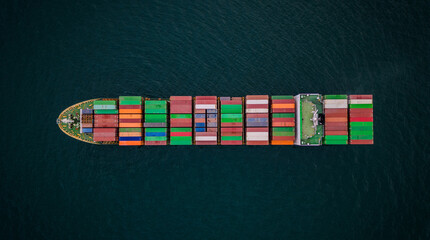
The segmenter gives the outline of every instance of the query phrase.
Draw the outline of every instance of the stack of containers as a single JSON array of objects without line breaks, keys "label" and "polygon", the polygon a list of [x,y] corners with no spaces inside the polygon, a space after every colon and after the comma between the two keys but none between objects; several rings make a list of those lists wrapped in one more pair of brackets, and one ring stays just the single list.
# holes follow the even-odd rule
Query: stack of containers
[{"label": "stack of containers", "polygon": [[246,145],[269,145],[269,95],[247,95],[246,98]]},{"label": "stack of containers", "polygon": [[325,124],[324,129],[325,131],[324,144],[331,145],[344,145],[348,144],[348,96],[346,95],[324,95],[324,102]]},{"label": "stack of containers", "polygon": [[241,97],[221,97],[221,145],[243,145],[243,101]]},{"label": "stack of containers", "polygon": [[118,114],[117,105],[115,100],[97,100],[95,101],[94,102],[94,127],[97,128],[117,128],[118,126]]},{"label": "stack of containers", "polygon": [[170,99],[170,145],[192,145],[192,96],[171,96]]},{"label": "stack of containers", "polygon": [[92,133],[93,131],[93,109],[81,109],[81,123],[82,133]]},{"label": "stack of containers", "polygon": [[195,112],[194,118],[195,126],[194,124],[195,130],[195,137],[196,145],[217,145],[217,132],[218,127],[217,120],[217,116],[218,111],[217,104],[217,96],[196,96],[194,114]]},{"label": "stack of containers", "polygon": [[118,141],[117,132],[117,128],[94,128],[93,131],[94,131],[93,136],[93,141],[98,142],[107,142]]},{"label": "stack of containers", "polygon": [[272,126],[271,145],[293,145],[295,138],[295,101],[293,96],[289,95],[285,95],[283,96],[272,96],[271,107],[272,105],[271,113],[272,121],[271,119]]},{"label": "stack of containers", "polygon": [[145,121],[144,125],[145,129],[145,145],[167,145],[167,100],[145,100]]},{"label": "stack of containers", "polygon": [[143,145],[142,136],[142,96],[120,96],[119,99],[119,146],[130,146]]},{"label": "stack of containers", "polygon": [[349,110],[350,132],[350,144],[374,144],[373,137],[373,95],[349,95]]}]

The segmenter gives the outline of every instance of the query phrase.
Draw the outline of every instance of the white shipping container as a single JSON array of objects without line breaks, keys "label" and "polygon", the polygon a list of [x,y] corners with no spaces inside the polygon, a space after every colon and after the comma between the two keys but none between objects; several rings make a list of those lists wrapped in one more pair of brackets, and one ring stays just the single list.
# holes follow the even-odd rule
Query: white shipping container
[{"label": "white shipping container", "polygon": [[196,104],[195,107],[195,109],[216,109],[216,105],[214,104]]},{"label": "white shipping container", "polygon": [[372,104],[373,102],[373,100],[371,99],[351,99],[350,102],[350,104]]},{"label": "white shipping container", "polygon": [[197,141],[217,141],[217,136],[196,136],[195,139]]},{"label": "white shipping container", "polygon": [[106,109],[112,110],[116,109],[116,105],[94,105],[94,106],[93,108],[97,110]]},{"label": "white shipping container", "polygon": [[347,101],[343,101],[345,102],[338,102],[330,103],[326,103],[324,104],[324,108],[338,108],[336,109],[343,108],[347,108],[348,106]]},{"label": "white shipping container", "polygon": [[268,100],[246,100],[246,104],[268,104]]},{"label": "white shipping container", "polygon": [[247,142],[249,140],[259,141],[263,141],[268,140],[269,137],[269,133],[267,132],[247,132],[246,135]]},{"label": "white shipping container", "polygon": [[268,113],[268,109],[246,109],[246,113]]},{"label": "white shipping container", "polygon": [[246,140],[249,141],[268,141],[268,137],[248,137],[247,135]]},{"label": "white shipping container", "polygon": [[347,104],[348,100],[346,99],[326,99],[325,101],[324,99],[324,104]]}]

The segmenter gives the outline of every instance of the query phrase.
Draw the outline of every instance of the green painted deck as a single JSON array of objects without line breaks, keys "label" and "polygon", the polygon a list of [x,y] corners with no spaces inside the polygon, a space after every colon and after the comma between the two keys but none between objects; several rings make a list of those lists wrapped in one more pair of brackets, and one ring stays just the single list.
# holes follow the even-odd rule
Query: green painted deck
[{"label": "green painted deck", "polygon": [[323,113],[323,105],[321,101],[321,95],[312,95],[306,96],[308,95],[303,94],[300,99],[301,103],[300,105],[301,117],[300,122],[301,120],[301,145],[321,145],[322,141],[323,131],[323,125],[318,125],[314,126],[312,119],[314,114],[313,112],[319,113]]}]

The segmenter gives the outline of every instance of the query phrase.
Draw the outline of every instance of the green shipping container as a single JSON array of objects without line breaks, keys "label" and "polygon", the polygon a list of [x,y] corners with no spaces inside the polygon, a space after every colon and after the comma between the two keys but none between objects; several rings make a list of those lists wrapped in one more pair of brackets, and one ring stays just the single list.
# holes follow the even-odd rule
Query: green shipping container
[{"label": "green shipping container", "polygon": [[373,131],[373,127],[371,126],[350,126],[350,130],[353,131]]},{"label": "green shipping container", "polygon": [[167,122],[167,115],[165,114],[145,114],[145,122],[151,123],[156,122],[154,123],[159,122]]},{"label": "green shipping container", "polygon": [[273,113],[272,116],[272,118],[295,118],[295,113]]},{"label": "green shipping container", "polygon": [[271,96],[271,99],[293,99],[293,96],[291,95],[286,95],[282,96]]},{"label": "green shipping container", "polygon": [[120,101],[120,103],[118,104],[123,105],[142,105],[142,101],[136,101],[128,100],[126,101],[125,99],[124,101]]},{"label": "green shipping container", "polygon": [[342,140],[326,140],[325,139],[324,144],[329,145],[347,145],[348,143],[348,141]]},{"label": "green shipping container", "polygon": [[142,132],[142,128],[119,128],[119,132]]},{"label": "green shipping container", "polygon": [[179,119],[188,119],[192,118],[192,114],[172,114],[171,113],[170,118]]},{"label": "green shipping container", "polygon": [[295,132],[295,128],[291,127],[274,127],[273,129],[272,127],[272,132]]},{"label": "green shipping container", "polygon": [[145,128],[145,132],[167,132],[167,128]]},{"label": "green shipping container", "polygon": [[350,124],[349,122],[350,126],[373,126],[373,122],[350,122]]},{"label": "green shipping container", "polygon": [[118,110],[106,109],[98,109],[94,110],[95,114],[118,114]]},{"label": "green shipping container", "polygon": [[373,108],[373,104],[349,104],[349,108]]},{"label": "green shipping container", "polygon": [[349,97],[346,95],[324,95],[324,99],[346,99]]},{"label": "green shipping container", "polygon": [[325,140],[348,140],[348,136],[346,135],[327,135],[326,137],[325,135]]},{"label": "green shipping container", "polygon": [[114,100],[96,100],[95,102],[94,100],[94,105],[116,105],[116,101]]},{"label": "green shipping container", "polygon": [[241,118],[222,118],[221,121],[221,123],[230,123],[243,122],[243,119]]},{"label": "green shipping container", "polygon": [[363,136],[351,135],[350,138],[352,140],[372,140],[373,138],[373,136],[372,135],[368,136]]},{"label": "green shipping container", "polygon": [[140,96],[120,96],[119,98],[120,102],[123,101],[138,101],[142,102],[142,97]]},{"label": "green shipping container", "polygon": [[171,145],[192,145],[192,141],[178,141],[176,140],[172,141],[171,139],[170,144]]},{"label": "green shipping container", "polygon": [[170,139],[171,137],[171,141],[192,141],[192,137],[190,136],[171,136]]},{"label": "green shipping container", "polygon": [[170,131],[173,132],[192,132],[192,128],[171,128]]},{"label": "green shipping container", "polygon": [[166,141],[167,139],[167,137],[145,137],[145,141]]},{"label": "green shipping container", "polygon": [[351,130],[350,135],[373,135],[373,131],[352,131]]},{"label": "green shipping container", "polygon": [[145,108],[145,113],[154,114],[165,114],[167,113],[167,109],[151,109]]},{"label": "green shipping container", "polygon": [[273,132],[272,135],[275,136],[295,136],[295,132]]},{"label": "green shipping container", "polygon": [[221,140],[226,141],[242,141],[242,136],[221,136]]}]

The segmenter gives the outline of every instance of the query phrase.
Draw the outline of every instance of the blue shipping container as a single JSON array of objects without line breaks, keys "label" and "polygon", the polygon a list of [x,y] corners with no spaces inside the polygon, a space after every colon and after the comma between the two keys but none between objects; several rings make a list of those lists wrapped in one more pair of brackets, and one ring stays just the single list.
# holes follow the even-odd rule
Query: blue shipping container
[{"label": "blue shipping container", "polygon": [[205,118],[206,117],[205,114],[195,114],[195,118]]},{"label": "blue shipping container", "polygon": [[195,128],[195,131],[198,132],[204,132],[207,130],[204,128]]},{"label": "blue shipping container", "polygon": [[91,109],[83,109],[82,112],[82,114],[92,114],[93,112],[93,110]]},{"label": "blue shipping container", "polygon": [[141,141],[142,139],[142,137],[119,137],[119,141]]},{"label": "blue shipping container", "polygon": [[209,123],[208,122],[207,127],[211,127],[212,128],[217,127],[217,123],[215,122],[211,123]]},{"label": "blue shipping container", "polygon": [[145,136],[149,137],[154,136],[166,136],[166,132],[147,132],[146,131]]},{"label": "blue shipping container", "polygon": [[217,114],[208,114],[208,118],[217,118]]},{"label": "blue shipping container", "polygon": [[268,127],[268,122],[247,122],[246,126],[249,127]]},{"label": "blue shipping container", "polygon": [[205,123],[195,123],[195,127],[205,127]]},{"label": "blue shipping container", "polygon": [[249,122],[268,122],[268,118],[247,118],[246,121]]},{"label": "blue shipping container", "polygon": [[207,111],[208,115],[210,113],[217,113],[217,109],[208,109]]},{"label": "blue shipping container", "polygon": [[93,131],[93,129],[91,128],[82,128],[82,132],[85,133],[92,133]]}]

